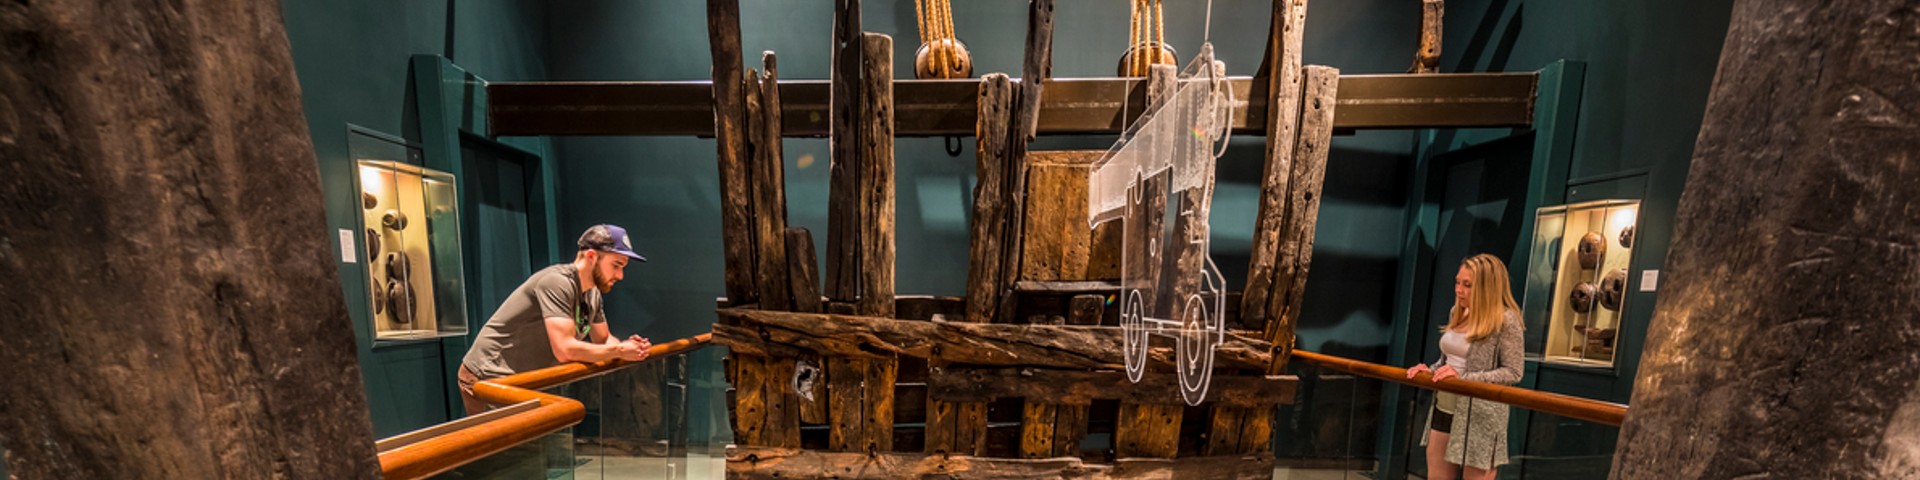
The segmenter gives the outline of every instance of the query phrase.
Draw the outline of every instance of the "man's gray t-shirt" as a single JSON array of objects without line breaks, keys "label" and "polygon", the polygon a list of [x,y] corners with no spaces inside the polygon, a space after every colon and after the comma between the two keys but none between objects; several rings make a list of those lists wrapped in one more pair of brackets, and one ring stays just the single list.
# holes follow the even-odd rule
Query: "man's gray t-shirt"
[{"label": "man's gray t-shirt", "polygon": [[540,369],[558,364],[547,336],[545,317],[560,317],[574,319],[576,339],[587,339],[591,325],[606,322],[600,292],[590,287],[586,293],[580,291],[577,268],[569,263],[553,265],[537,272],[511,293],[481,330],[463,360],[463,366],[482,378],[493,378]]}]

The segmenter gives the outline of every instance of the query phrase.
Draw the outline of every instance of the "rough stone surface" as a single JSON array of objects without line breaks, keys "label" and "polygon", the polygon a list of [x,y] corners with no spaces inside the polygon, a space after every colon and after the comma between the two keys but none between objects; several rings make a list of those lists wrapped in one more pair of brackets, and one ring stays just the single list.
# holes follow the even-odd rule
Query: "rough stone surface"
[{"label": "rough stone surface", "polygon": [[1735,8],[1679,210],[1660,294],[1614,463],[1615,478],[1914,478],[1920,475],[1920,430],[1914,427],[1920,405],[1920,238],[1920,52],[1920,4],[1894,0],[1811,1],[1741,1]]},{"label": "rough stone surface", "polygon": [[0,425],[11,474],[19,478],[341,479],[379,477],[371,425],[337,270],[332,232],[325,223],[320,184],[278,2],[213,1],[167,5],[108,5],[77,1],[13,2],[0,7],[0,225],[0,389]]}]

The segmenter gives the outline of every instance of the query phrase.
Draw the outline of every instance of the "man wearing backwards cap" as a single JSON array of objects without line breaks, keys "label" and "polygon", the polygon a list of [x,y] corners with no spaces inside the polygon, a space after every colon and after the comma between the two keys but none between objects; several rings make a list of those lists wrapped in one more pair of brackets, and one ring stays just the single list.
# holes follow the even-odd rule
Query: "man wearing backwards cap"
[{"label": "man wearing backwards cap", "polygon": [[490,379],[552,366],[564,362],[595,362],[615,358],[636,361],[646,358],[650,341],[637,335],[621,340],[611,334],[606,324],[602,296],[624,277],[624,269],[630,261],[646,262],[645,258],[634,252],[625,228],[604,224],[591,227],[577,241],[578,251],[574,262],[554,265],[535,273],[508,296],[481,330],[465,357],[457,374],[465,408],[470,416],[490,408],[473,396],[473,385],[482,379]]}]

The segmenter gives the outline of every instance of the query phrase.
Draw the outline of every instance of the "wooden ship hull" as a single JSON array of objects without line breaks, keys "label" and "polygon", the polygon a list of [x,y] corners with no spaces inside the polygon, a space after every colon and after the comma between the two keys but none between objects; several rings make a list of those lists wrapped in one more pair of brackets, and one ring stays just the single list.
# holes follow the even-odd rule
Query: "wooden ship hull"
[{"label": "wooden ship hull", "polygon": [[[1023,82],[998,73],[981,77],[976,108],[977,167],[965,298],[895,294],[892,39],[860,31],[858,0],[837,1],[831,115],[831,182],[825,272],[817,272],[812,233],[786,225],[778,74],[772,52],[765,53],[763,71],[742,70],[737,2],[710,0],[708,13],[714,58],[714,114],[722,185],[727,297],[721,301],[713,339],[731,349],[726,368],[735,444],[726,454],[729,478],[1271,478],[1271,435],[1277,405],[1292,402],[1296,379],[1283,373],[1303,288],[1329,139],[1337,70],[1299,65],[1299,29],[1305,2],[1277,0],[1267,62],[1254,80],[1270,93],[1265,113],[1270,144],[1248,292],[1226,293],[1228,328],[1215,352],[1212,385],[1200,405],[1187,405],[1173,371],[1173,340],[1154,338],[1142,379],[1129,381],[1114,296],[1119,292],[1122,221],[1088,226],[1088,175],[1102,151],[1030,152],[1050,57],[1052,0],[1032,1]],[[1193,276],[1198,252],[1173,247],[1151,254],[1156,274]],[[1149,83],[1172,85],[1172,68],[1157,70]],[[1164,89],[1146,88],[1150,104]]]}]

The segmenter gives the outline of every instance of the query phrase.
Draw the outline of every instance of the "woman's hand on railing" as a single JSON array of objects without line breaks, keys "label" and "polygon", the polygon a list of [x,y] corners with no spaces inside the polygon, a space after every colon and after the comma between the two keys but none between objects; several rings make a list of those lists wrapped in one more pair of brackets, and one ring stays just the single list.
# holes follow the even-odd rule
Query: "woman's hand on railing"
[{"label": "woman's hand on railing", "polygon": [[[1431,373],[1432,371],[1427,364],[1422,363],[1410,368],[1406,370],[1406,378],[1411,379],[1415,378],[1418,373]],[[1447,368],[1444,365],[1443,368]]]},{"label": "woman's hand on railing", "polygon": [[1450,365],[1443,365],[1438,369],[1433,371],[1433,376],[1432,381],[1436,382],[1436,383],[1449,378],[1454,378],[1458,377],[1458,372]]}]

